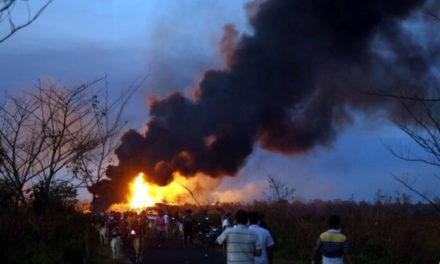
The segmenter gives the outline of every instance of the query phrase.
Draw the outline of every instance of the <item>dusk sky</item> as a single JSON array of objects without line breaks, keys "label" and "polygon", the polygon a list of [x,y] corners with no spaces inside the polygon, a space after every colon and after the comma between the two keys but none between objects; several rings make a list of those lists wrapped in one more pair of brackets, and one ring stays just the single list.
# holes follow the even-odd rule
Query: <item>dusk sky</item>
[{"label": "dusk sky", "polygon": [[[145,82],[132,98],[125,114],[130,123],[127,127],[141,131],[149,119],[147,100],[149,96],[157,95],[163,98],[176,90],[191,98],[206,69],[224,69],[226,64],[220,50],[220,41],[226,24],[233,24],[240,34],[253,34],[244,6],[249,0],[183,0],[175,1],[167,0],[93,1],[79,0],[75,1],[55,0],[34,24],[19,32],[0,45],[0,90],[9,92],[34,89],[38,78],[48,78],[56,80],[68,86],[85,82],[107,75],[113,96],[140,78],[148,76]],[[438,195],[438,179],[432,176],[437,174],[438,168],[418,163],[412,163],[400,160],[391,154],[386,146],[401,150],[409,149],[414,153],[425,154],[379,110],[367,115],[357,110],[351,112],[352,122],[345,124],[329,145],[315,147],[299,155],[288,156],[267,151],[257,145],[236,177],[226,177],[217,191],[232,190],[245,196],[249,200],[262,198],[266,176],[271,175],[297,189],[296,197],[306,199],[349,199],[353,194],[356,200],[372,200],[378,188],[394,195],[395,191],[407,192],[391,175],[407,175],[416,181],[416,187],[432,196]],[[424,33],[417,30],[417,22],[407,24],[408,30],[423,40]]]}]

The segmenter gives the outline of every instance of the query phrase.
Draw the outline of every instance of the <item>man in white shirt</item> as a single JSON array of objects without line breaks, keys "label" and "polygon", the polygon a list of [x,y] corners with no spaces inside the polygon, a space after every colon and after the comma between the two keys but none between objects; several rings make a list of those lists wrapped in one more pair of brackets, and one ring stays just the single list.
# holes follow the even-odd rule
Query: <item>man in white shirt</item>
[{"label": "man in white shirt", "polygon": [[222,224],[222,231],[223,231],[227,228],[232,227],[232,223],[230,214],[229,212],[227,213],[226,214]]},{"label": "man in white shirt", "polygon": [[167,212],[166,211],[164,215],[165,227],[165,231],[167,236],[169,236],[170,226],[170,218]]},{"label": "man in white shirt", "polygon": [[256,232],[258,236],[259,243],[262,247],[261,255],[257,257],[255,257],[255,264],[272,264],[272,261],[273,257],[272,251],[274,244],[274,242],[270,233],[267,229],[263,228],[258,225],[259,218],[259,214],[256,212],[250,212],[249,215],[249,224],[250,222],[249,229],[250,229]]},{"label": "man in white shirt", "polygon": [[259,242],[257,233],[251,230],[246,226],[248,219],[247,213],[243,210],[238,210],[235,216],[237,223],[237,225],[231,228],[227,228],[217,239],[217,244],[222,244],[226,241],[227,264],[254,264],[254,257],[261,255],[261,246]]}]

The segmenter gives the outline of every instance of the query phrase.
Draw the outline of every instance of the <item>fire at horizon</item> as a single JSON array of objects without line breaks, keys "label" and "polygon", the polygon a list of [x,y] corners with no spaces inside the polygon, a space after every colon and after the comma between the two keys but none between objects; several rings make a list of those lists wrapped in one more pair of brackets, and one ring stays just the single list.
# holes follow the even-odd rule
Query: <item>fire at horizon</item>
[{"label": "fire at horizon", "polygon": [[129,184],[129,188],[130,192],[127,196],[127,201],[124,203],[114,204],[108,209],[111,211],[123,211],[130,210],[139,212],[149,207],[153,207],[158,203],[164,203],[178,205],[187,202],[188,198],[188,192],[180,181],[185,182],[185,178],[178,174],[176,174],[173,181],[169,184],[165,186],[160,186],[147,182],[145,173],[139,173]]},{"label": "fire at horizon", "polygon": [[217,202],[245,202],[253,199],[263,192],[266,185],[266,181],[258,181],[249,183],[244,186],[234,188],[230,186],[227,189],[219,188],[222,181],[222,178],[214,178],[201,174],[188,178],[176,172],[173,175],[173,181],[165,186],[160,186],[148,181],[148,175],[140,172],[127,183],[129,190],[124,202],[114,204],[107,208],[108,211],[116,211],[120,212],[129,211],[135,211],[139,212],[149,207],[154,207],[157,203],[172,205],[197,204],[213,204]]}]

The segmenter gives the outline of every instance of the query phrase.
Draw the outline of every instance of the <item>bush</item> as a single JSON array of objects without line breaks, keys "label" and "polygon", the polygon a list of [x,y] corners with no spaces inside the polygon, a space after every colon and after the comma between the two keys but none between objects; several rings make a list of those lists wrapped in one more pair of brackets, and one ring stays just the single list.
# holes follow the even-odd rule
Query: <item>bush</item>
[{"label": "bush", "polygon": [[88,225],[88,217],[79,213],[72,211],[67,211],[63,212],[59,212],[55,215],[51,215],[40,225],[36,226],[30,223],[26,228],[20,228],[15,231],[0,229],[2,239],[0,243],[3,250],[1,258],[3,263],[75,263],[81,263],[85,255],[85,229]]}]

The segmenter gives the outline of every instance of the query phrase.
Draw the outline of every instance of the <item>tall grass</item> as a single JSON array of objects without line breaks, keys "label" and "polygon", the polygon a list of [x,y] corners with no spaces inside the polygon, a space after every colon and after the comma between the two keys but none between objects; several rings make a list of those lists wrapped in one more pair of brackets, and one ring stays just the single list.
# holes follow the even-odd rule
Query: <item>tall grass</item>
[{"label": "tall grass", "polygon": [[255,210],[265,215],[265,219],[276,241],[276,253],[284,257],[296,261],[295,263],[310,263],[311,252],[321,232],[327,230],[327,218],[332,214],[338,214],[342,219],[342,230],[346,235],[350,244],[350,251],[356,264],[385,263],[413,264],[436,263],[440,262],[440,218],[428,205],[420,204],[413,205],[394,202],[377,202],[372,204],[364,202],[356,203],[352,201],[313,201],[308,203],[296,202],[291,203],[283,202],[257,202],[244,206],[251,210]]},{"label": "tall grass", "polygon": [[[429,205],[415,204],[387,199],[379,199],[374,203],[347,201],[337,201],[285,202],[256,202],[248,204],[216,204],[205,207],[204,212],[208,213],[213,224],[220,225],[222,215],[226,212],[234,213],[238,209],[254,210],[265,215],[264,219],[268,226],[276,242],[275,254],[296,263],[310,263],[310,255],[320,233],[327,229],[327,218],[332,214],[338,214],[342,219],[342,228],[349,241],[354,263],[364,264],[411,264],[438,263],[440,259],[440,217]],[[109,249],[96,246],[97,234],[90,228],[90,217],[71,208],[55,208],[48,210],[42,221],[31,207],[20,207],[13,212],[7,208],[0,212],[0,258],[2,263],[104,263],[109,257]],[[193,206],[164,206],[169,213],[182,212],[189,207],[193,209],[195,218],[202,220],[205,216],[202,211]],[[12,212],[14,221],[10,221]]]}]

